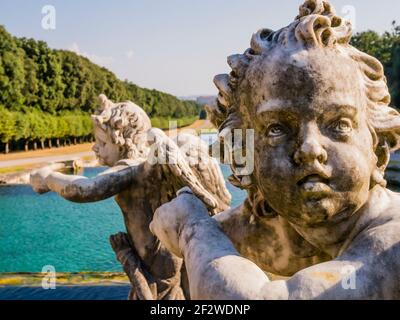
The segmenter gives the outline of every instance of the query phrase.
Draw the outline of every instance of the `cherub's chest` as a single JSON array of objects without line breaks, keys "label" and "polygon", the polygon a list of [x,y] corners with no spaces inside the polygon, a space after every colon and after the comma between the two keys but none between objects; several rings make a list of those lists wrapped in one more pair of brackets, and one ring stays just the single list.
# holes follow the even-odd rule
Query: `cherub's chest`
[{"label": "cherub's chest", "polygon": [[179,187],[173,177],[166,178],[168,177],[163,171],[161,167],[155,167],[150,171],[145,173],[127,189],[117,195],[115,199],[125,214],[132,212],[144,211],[149,213],[152,216],[155,210],[163,204],[172,200],[175,196],[175,194]]},{"label": "cherub's chest", "polygon": [[137,216],[145,214],[152,216],[154,211],[159,207],[160,203],[161,194],[159,189],[155,185],[151,184],[146,181],[140,187],[134,186],[134,185],[120,193],[115,197],[115,200],[121,209],[124,214],[129,216],[133,214]]},{"label": "cherub's chest", "polygon": [[244,221],[242,216],[240,220],[233,224],[224,227],[232,230],[227,230],[236,248],[241,255],[251,260],[255,263],[262,269],[267,272],[285,276],[291,275],[300,270],[315,263],[320,260],[318,257],[319,251],[307,243],[299,236],[286,229],[279,219],[273,219],[266,221],[255,221],[247,219]]}]

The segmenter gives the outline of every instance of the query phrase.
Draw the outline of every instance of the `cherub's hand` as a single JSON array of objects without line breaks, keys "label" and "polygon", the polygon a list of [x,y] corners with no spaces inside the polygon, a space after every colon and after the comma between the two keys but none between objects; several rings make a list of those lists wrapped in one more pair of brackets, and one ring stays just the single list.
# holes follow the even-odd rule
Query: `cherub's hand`
[{"label": "cherub's hand", "polygon": [[38,170],[33,171],[30,175],[30,183],[34,191],[40,194],[42,194],[50,191],[50,190],[47,185],[46,180],[46,179],[49,174],[53,172],[53,170],[49,167],[45,167]]},{"label": "cherub's hand", "polygon": [[110,236],[109,240],[114,252],[119,253],[117,252],[128,250],[132,250],[129,240],[128,236],[126,233],[120,232],[116,234]]},{"label": "cherub's hand", "polygon": [[181,249],[179,246],[179,236],[185,224],[195,222],[205,218],[210,218],[207,209],[202,201],[197,198],[187,186],[177,192],[177,198],[168,203],[165,204],[157,209],[154,215],[153,220],[150,225],[151,232],[159,238],[166,248],[179,257],[182,257]]}]

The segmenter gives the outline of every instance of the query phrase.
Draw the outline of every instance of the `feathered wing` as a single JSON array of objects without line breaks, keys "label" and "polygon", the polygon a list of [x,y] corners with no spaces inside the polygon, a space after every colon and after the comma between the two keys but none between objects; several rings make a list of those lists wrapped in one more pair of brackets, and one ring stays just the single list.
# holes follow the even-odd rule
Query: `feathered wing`
[{"label": "feathered wing", "polygon": [[[161,130],[153,128],[148,131],[148,141],[150,148],[150,153],[146,159],[129,160],[118,162],[122,166],[131,166],[144,165],[145,170],[150,170],[149,179],[145,179],[146,184],[160,184],[155,188],[151,188],[152,192],[150,201],[150,208],[154,211],[161,205],[173,199],[177,191],[185,186],[189,187],[195,195],[205,203],[210,214],[215,214],[228,208],[231,197],[225,185],[223,176],[217,161],[208,155],[208,147],[198,138],[194,136],[181,139],[177,139],[178,144],[168,137]],[[137,254],[137,247],[135,251],[126,250],[130,245],[128,235],[120,234],[112,236],[110,240],[117,257],[123,266],[131,281],[137,296],[143,299],[160,299],[161,295],[157,288],[154,291],[154,282],[146,283],[149,271],[138,267],[138,261],[142,261]],[[183,284],[187,282],[182,280],[182,295],[189,296],[188,288]],[[174,298],[180,291],[171,289],[170,296]],[[160,247],[159,242],[152,253],[155,257]]]},{"label": "feathered wing", "polygon": [[192,138],[186,137],[184,143],[178,138],[178,144],[167,136],[164,132],[155,128],[151,128],[148,133],[149,135],[150,153],[147,161],[152,165],[157,165],[161,166],[167,185],[159,187],[164,189],[161,193],[166,197],[173,197],[175,192],[184,186],[188,186],[196,196],[204,202],[212,214],[223,211],[229,207],[231,196],[226,188],[223,176],[217,161],[208,155],[208,149],[204,147],[204,143],[197,137],[190,135]]},{"label": "feathered wing", "polygon": [[212,194],[217,202],[217,206],[213,212],[215,214],[228,209],[231,201],[231,195],[226,187],[225,180],[218,162],[217,160],[209,155],[209,146],[198,137],[191,134],[179,134],[177,137],[177,144],[184,155],[190,167],[202,185],[208,192]]}]

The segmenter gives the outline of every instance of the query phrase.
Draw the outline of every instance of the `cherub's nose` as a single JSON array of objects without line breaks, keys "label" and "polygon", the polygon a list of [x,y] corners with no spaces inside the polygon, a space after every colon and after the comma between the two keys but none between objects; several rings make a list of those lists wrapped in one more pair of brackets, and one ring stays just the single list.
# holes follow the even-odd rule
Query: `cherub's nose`
[{"label": "cherub's nose", "polygon": [[96,153],[98,152],[98,148],[97,144],[94,144],[92,148],[92,151]]},{"label": "cherub's nose", "polygon": [[317,126],[310,125],[305,128],[304,129],[300,136],[300,145],[294,155],[294,161],[298,164],[306,164],[314,162],[316,160],[322,164],[327,161],[328,156],[326,151],[320,142],[321,134]]}]

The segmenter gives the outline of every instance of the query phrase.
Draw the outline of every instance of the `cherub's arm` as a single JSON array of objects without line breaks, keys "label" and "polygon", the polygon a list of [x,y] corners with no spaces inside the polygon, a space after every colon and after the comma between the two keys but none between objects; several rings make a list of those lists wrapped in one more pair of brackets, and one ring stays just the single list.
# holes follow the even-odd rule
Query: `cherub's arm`
[{"label": "cherub's arm", "polygon": [[[255,263],[263,270],[270,273],[285,276],[290,276],[303,269],[315,264],[327,261],[330,257],[313,246],[297,233],[287,221],[278,216],[265,219],[258,216],[250,211],[251,209],[244,203],[238,207],[226,210],[218,214],[213,216],[224,233],[231,241],[240,254]],[[263,242],[253,240],[258,238],[263,239]],[[272,244],[266,248],[265,243]]]},{"label": "cherub's arm", "polygon": [[32,173],[30,179],[31,184],[34,190],[39,193],[43,193],[53,191],[70,201],[82,203],[87,202],[94,202],[106,199],[115,195],[125,189],[133,183],[142,166],[138,165],[134,166],[118,165],[93,178],[88,178],[81,176],[77,176],[67,175],[52,171],[50,168],[46,167]]},{"label": "cherub's arm", "polygon": [[[393,298],[393,293],[397,291],[398,276],[395,271],[399,266],[399,262],[395,259],[400,255],[398,228],[395,224],[385,226],[385,230],[373,229],[365,231],[339,258],[307,268],[297,273],[287,281],[270,281],[261,269],[251,261],[241,257],[225,234],[220,229],[217,222],[208,216],[207,211],[203,204],[192,195],[183,194],[171,202],[157,210],[150,228],[170,250],[184,259],[189,279],[191,296],[195,299],[354,299]],[[390,233],[390,243],[388,237]]]}]

